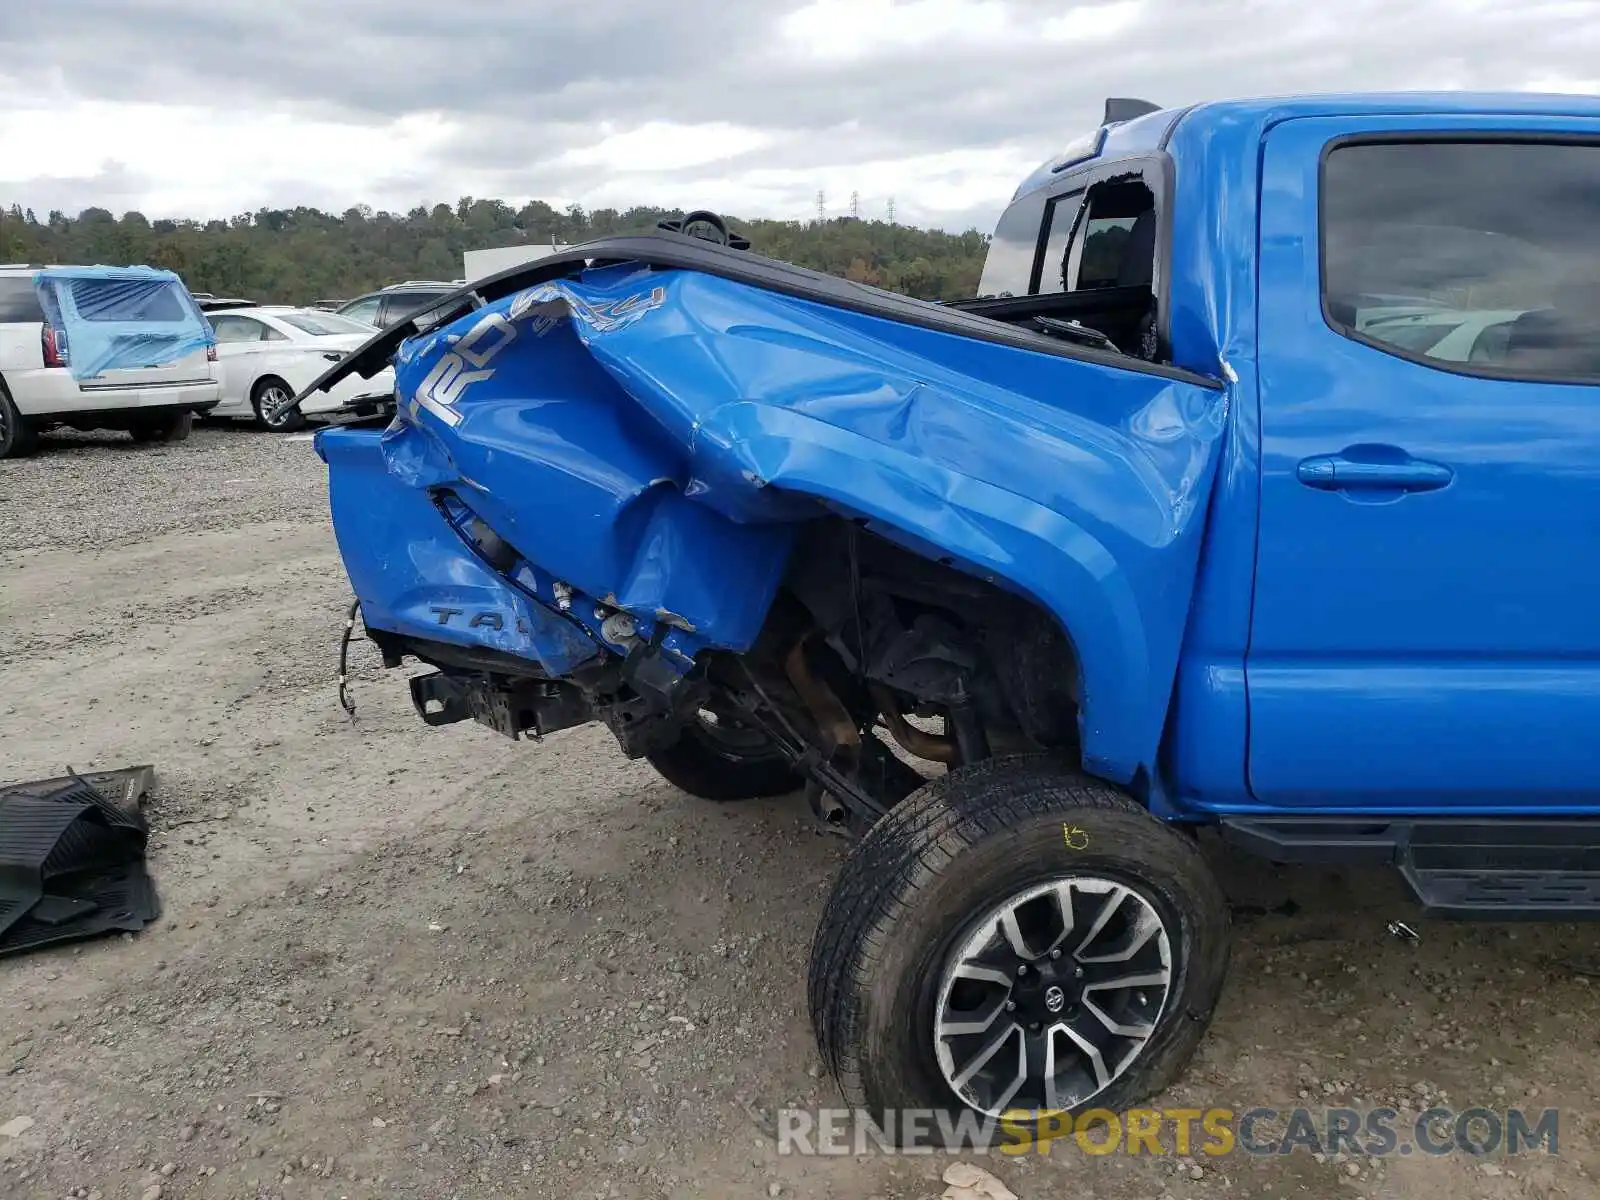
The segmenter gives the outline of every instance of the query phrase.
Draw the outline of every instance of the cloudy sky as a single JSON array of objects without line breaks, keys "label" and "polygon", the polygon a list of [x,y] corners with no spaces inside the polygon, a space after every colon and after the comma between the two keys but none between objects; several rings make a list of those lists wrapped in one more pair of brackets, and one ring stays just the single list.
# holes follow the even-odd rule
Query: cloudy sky
[{"label": "cloudy sky", "polygon": [[405,208],[467,195],[601,207],[642,203],[710,207],[745,216],[807,217],[820,188],[837,215],[857,191],[863,216],[880,215],[892,195],[901,222],[987,228],[1020,176],[1097,120],[1105,95],[1131,95],[1171,104],[1243,94],[1373,88],[1494,88],[1600,92],[1600,0],[657,0],[56,0],[40,5],[0,0],[0,203],[75,212],[90,204],[160,216],[222,216],[266,206]]}]

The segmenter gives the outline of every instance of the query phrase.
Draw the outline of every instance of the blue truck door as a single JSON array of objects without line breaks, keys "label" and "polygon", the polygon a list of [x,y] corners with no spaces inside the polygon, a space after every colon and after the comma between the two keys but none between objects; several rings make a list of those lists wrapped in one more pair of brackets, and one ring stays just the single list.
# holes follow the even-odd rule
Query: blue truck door
[{"label": "blue truck door", "polygon": [[1257,574],[1247,665],[1250,788],[1258,802],[1404,810],[1439,805],[1527,811],[1600,807],[1600,268],[1600,122],[1541,117],[1387,118],[1299,118],[1270,130],[1263,159],[1259,278],[1261,473]]}]

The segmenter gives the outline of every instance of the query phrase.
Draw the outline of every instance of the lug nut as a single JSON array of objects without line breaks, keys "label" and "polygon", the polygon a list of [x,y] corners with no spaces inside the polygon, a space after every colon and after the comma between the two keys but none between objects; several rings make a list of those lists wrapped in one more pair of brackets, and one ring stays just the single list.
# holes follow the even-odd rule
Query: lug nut
[{"label": "lug nut", "polygon": [[1026,974],[1028,969],[1026,964],[1020,964],[1017,969],[1017,975],[1022,976]]},{"label": "lug nut", "polygon": [[1061,951],[1059,949],[1055,949],[1050,952],[1051,959],[1056,960],[1060,959],[1061,955]]},{"label": "lug nut", "polygon": [[1082,978],[1084,975],[1084,969],[1080,966],[1074,967],[1074,978]]},{"label": "lug nut", "polygon": [[1008,1012],[1015,1012],[1017,1005],[1013,1002],[1008,1000],[1005,1004],[1005,1010]]}]

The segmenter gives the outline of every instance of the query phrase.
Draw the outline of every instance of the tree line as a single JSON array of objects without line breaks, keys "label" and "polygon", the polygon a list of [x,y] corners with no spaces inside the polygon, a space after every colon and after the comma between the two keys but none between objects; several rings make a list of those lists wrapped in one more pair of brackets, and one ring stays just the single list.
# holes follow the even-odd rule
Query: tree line
[{"label": "tree line", "polygon": [[[587,211],[576,204],[562,212],[539,200],[515,208],[501,201],[464,197],[454,205],[419,206],[403,214],[356,206],[339,215],[307,207],[263,209],[222,220],[149,219],[141,213],[88,208],[73,218],[54,210],[43,219],[16,204],[0,213],[0,262],[75,264],[143,264],[175,270],[192,291],[249,298],[264,303],[307,303],[355,296],[403,279],[456,279],[462,272],[462,251],[518,244],[574,244],[606,235],[651,230],[660,220],[682,218],[683,211],[647,206]],[[731,228],[749,238],[753,252],[925,299],[955,300],[975,295],[989,238],[975,229],[960,234],[846,217],[808,222],[728,218]]]}]

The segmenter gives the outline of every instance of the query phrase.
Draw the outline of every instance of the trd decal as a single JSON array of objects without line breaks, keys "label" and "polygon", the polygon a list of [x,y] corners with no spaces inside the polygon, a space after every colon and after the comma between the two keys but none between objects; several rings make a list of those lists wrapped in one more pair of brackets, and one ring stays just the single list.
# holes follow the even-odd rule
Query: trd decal
[{"label": "trd decal", "polygon": [[491,378],[494,372],[488,365],[495,356],[517,337],[517,329],[510,319],[496,311],[483,315],[430,370],[415,391],[414,404],[428,410],[453,428],[462,418],[456,406],[464,393],[472,384]]},{"label": "trd decal", "polygon": [[665,303],[667,290],[661,286],[618,299],[591,304],[576,297],[559,283],[545,283],[525,290],[515,297],[508,311],[513,322],[536,308],[542,309],[526,327],[536,336],[542,336],[568,315],[599,332],[611,332],[622,328]]}]

